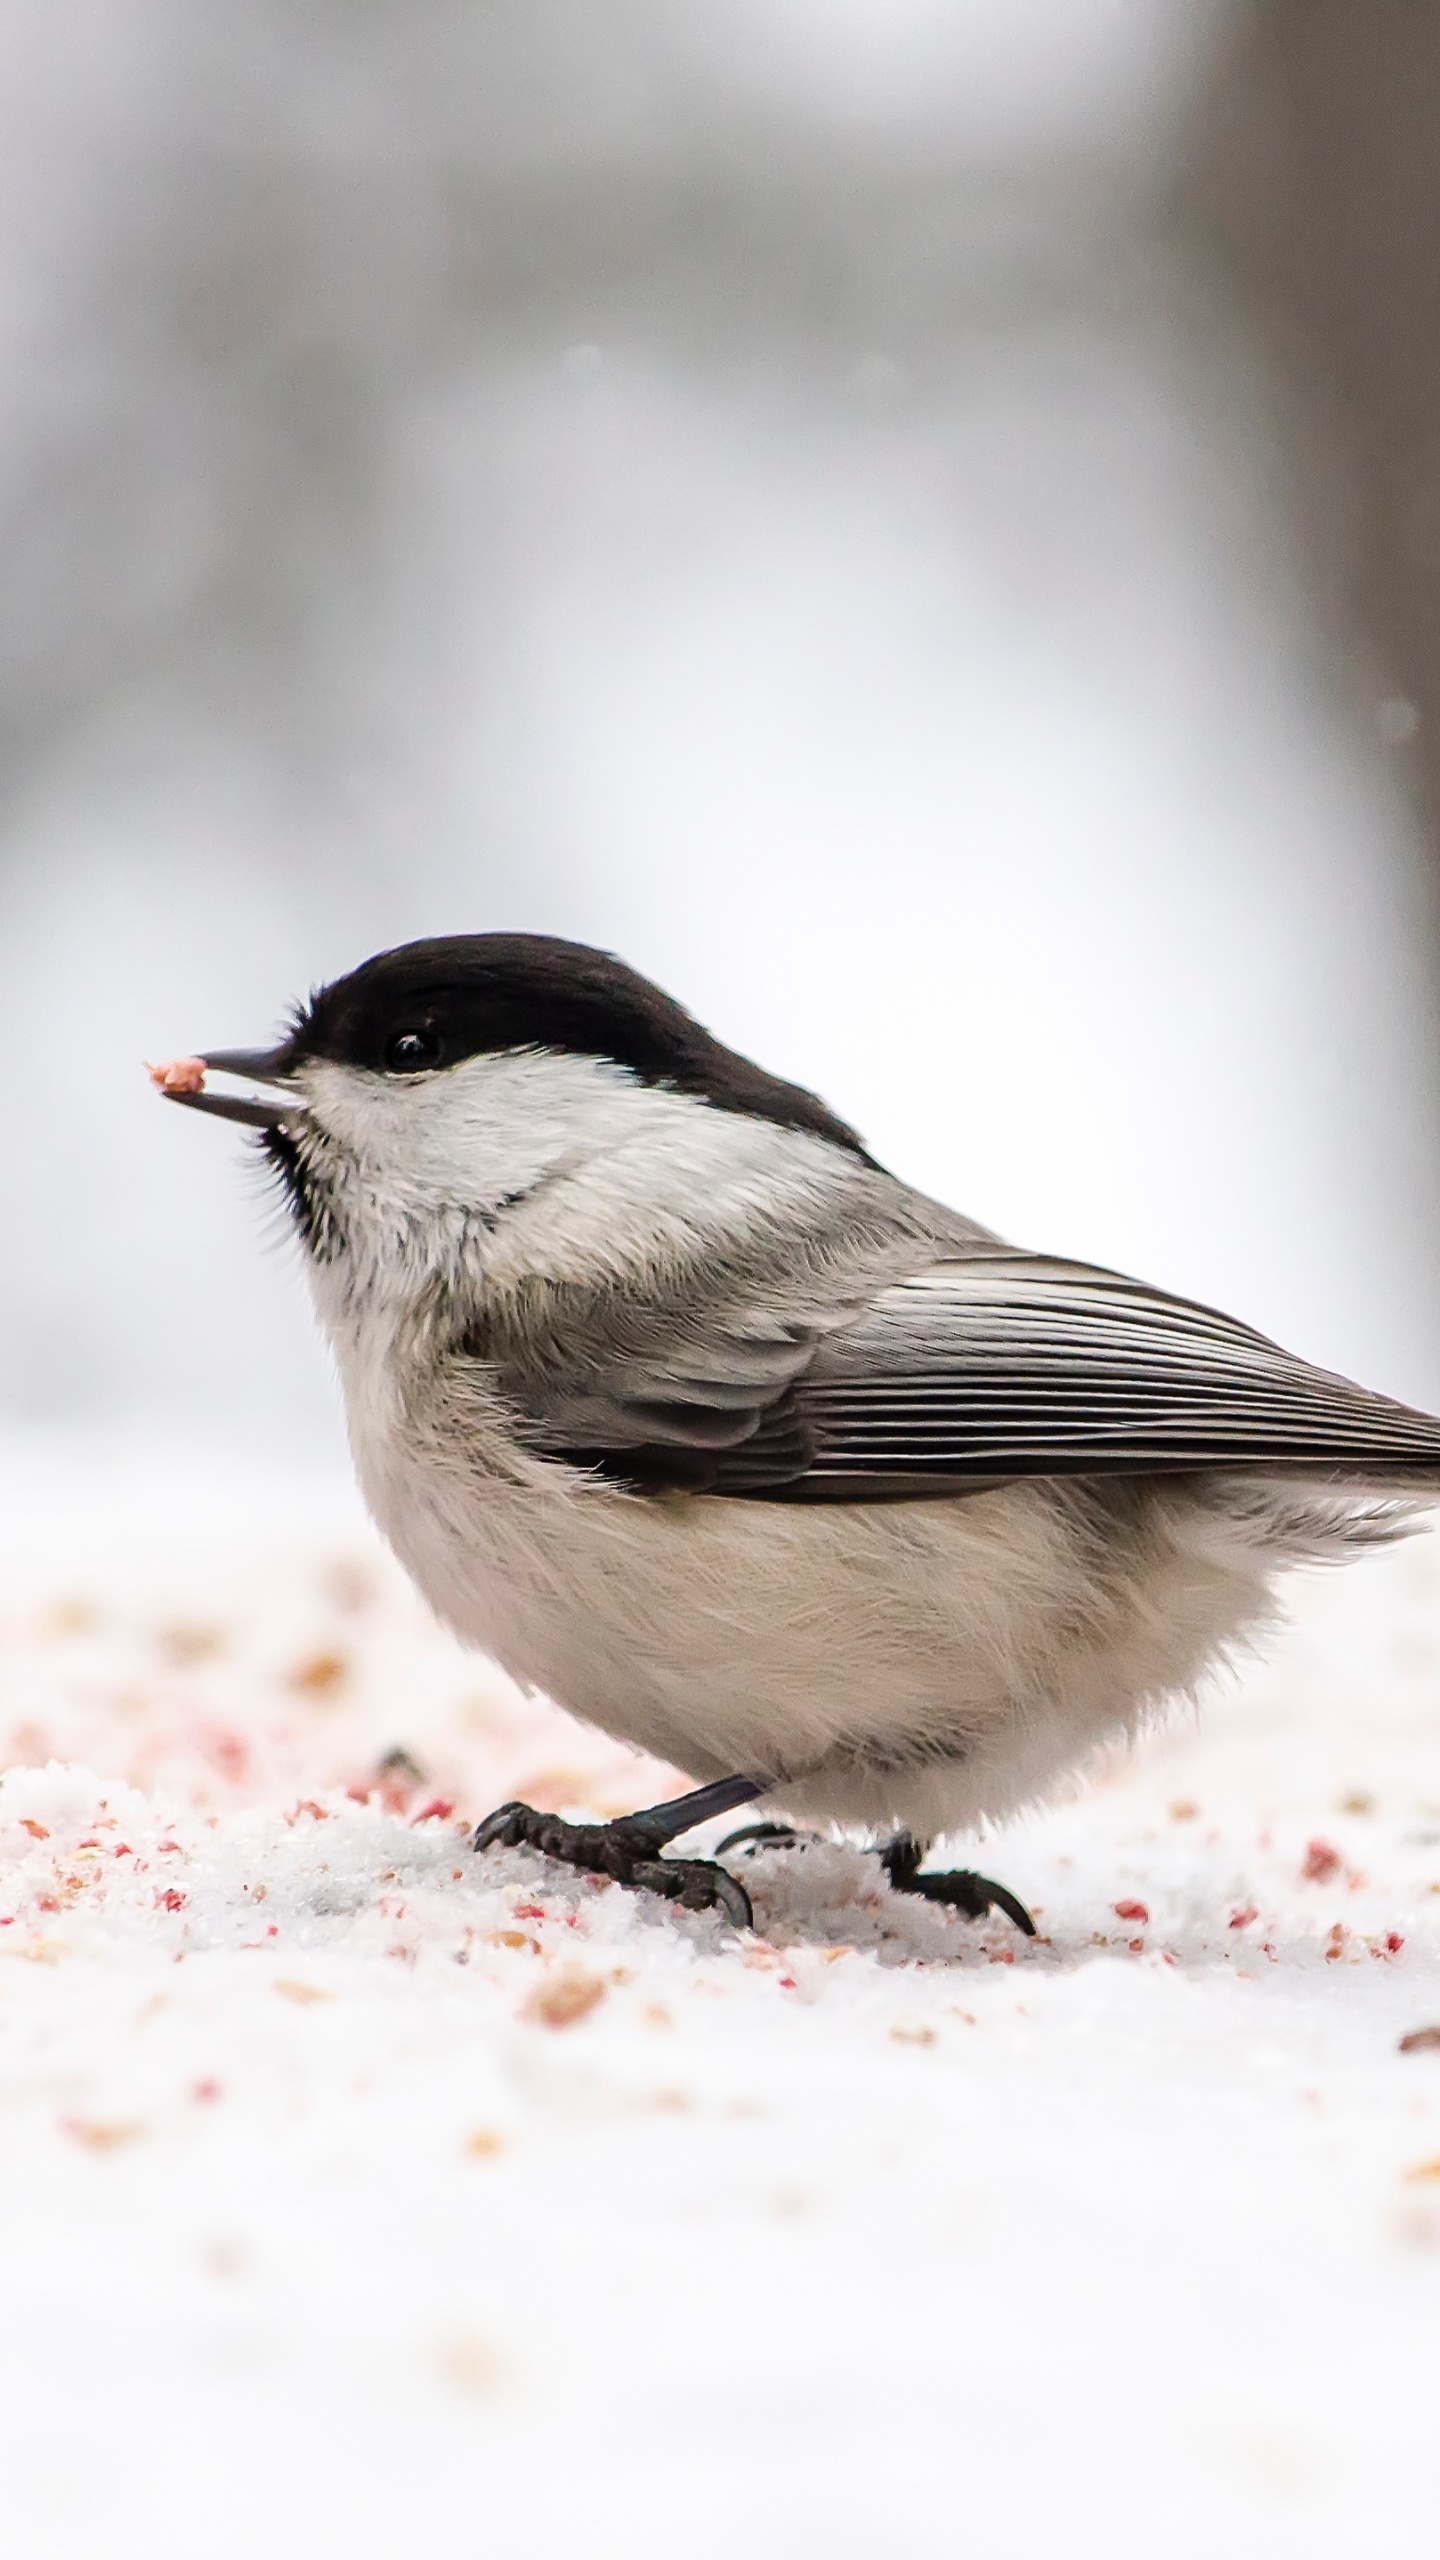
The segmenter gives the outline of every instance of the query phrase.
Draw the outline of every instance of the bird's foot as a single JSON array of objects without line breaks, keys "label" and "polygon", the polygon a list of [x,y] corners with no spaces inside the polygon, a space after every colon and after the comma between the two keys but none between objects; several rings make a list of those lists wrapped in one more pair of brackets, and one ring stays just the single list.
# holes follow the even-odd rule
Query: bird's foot
[{"label": "bird's foot", "polygon": [[597,1824],[574,1823],[516,1801],[502,1806],[478,1826],[470,1846],[480,1853],[497,1846],[532,1848],[544,1856],[630,1887],[659,1894],[692,1912],[718,1908],[741,1930],[753,1927],[752,1906],[744,1887],[715,1862],[674,1859],[660,1854],[669,1840],[709,1818],[761,1793],[758,1782],[736,1778],[640,1813]]},{"label": "bird's foot", "polygon": [[[981,1918],[994,1907],[1005,1913],[1023,1934],[1036,1935],[1034,1920],[1015,1896],[1004,1887],[973,1872],[961,1870],[930,1874],[920,1872],[925,1848],[906,1832],[876,1850],[893,1890],[917,1894],[926,1899],[958,1909],[968,1917]],[[764,1850],[802,1849],[812,1845],[824,1845],[823,1836],[779,1821],[760,1821],[727,1835],[719,1844],[717,1856],[741,1850],[749,1856]]]},{"label": "bird's foot", "polygon": [[742,1848],[748,1856],[767,1849],[791,1849],[824,1843],[821,1834],[801,1831],[791,1824],[778,1821],[761,1821],[746,1826],[727,1835],[717,1846],[717,1857]]},{"label": "bird's foot", "polygon": [[1036,1936],[1035,1923],[1021,1902],[1003,1886],[972,1871],[920,1872],[925,1849],[909,1833],[903,1833],[877,1851],[893,1891],[917,1894],[925,1899],[954,1908],[972,1918],[983,1918],[993,1907],[1003,1912],[1024,1935]]}]

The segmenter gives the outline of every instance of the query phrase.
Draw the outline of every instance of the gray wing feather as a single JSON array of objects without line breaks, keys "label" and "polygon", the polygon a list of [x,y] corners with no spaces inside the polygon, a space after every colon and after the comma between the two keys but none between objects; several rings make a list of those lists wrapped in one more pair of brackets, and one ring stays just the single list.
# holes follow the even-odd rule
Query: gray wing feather
[{"label": "gray wing feather", "polygon": [[803,1406],[817,1440],[806,1489],[862,1492],[880,1479],[912,1479],[916,1491],[943,1489],[935,1480],[1187,1468],[1228,1464],[1440,1468],[1440,1422],[1313,1367],[1233,1319],[1105,1271],[1036,1256],[999,1253],[941,1266],[877,1293],[856,1323],[821,1346],[803,1384]]},{"label": "gray wing feather", "polygon": [[643,1345],[588,1350],[583,1366],[503,1378],[527,1435],[540,1451],[643,1485],[755,1497],[836,1500],[958,1492],[1018,1476],[1163,1471],[1234,1465],[1406,1474],[1440,1471],[1440,1422],[1313,1367],[1233,1319],[1101,1269],[998,1249],[945,1262],[807,1321],[740,1309],[649,1328]]},{"label": "gray wing feather", "polygon": [[729,1451],[755,1441],[814,1357],[823,1329],[818,1323],[767,1324],[758,1314],[718,1314],[704,1339],[695,1339],[685,1330],[642,1351],[614,1351],[586,1362],[560,1379],[505,1375],[502,1382],[528,1419],[532,1444],[553,1454],[675,1450],[696,1453]]}]

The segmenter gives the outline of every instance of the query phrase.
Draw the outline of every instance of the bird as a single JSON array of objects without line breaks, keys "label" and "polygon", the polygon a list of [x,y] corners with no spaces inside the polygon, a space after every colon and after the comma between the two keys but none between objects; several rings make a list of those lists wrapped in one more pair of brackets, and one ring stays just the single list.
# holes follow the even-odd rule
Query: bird
[{"label": "bird", "polygon": [[[1404,1532],[1440,1493],[1440,1420],[1307,1363],[1236,1319],[1099,1266],[1015,1245],[892,1175],[824,1102],[723,1045],[676,1001],[611,953],[547,936],[495,932],[423,939],[382,952],[311,994],[270,1048],[209,1051],[150,1071],[168,1100],[249,1126],[279,1182],[339,1374],[358,1482],[378,1526],[438,1617],[522,1684],[691,1778],[684,1794],[607,1822],[575,1822],[514,1801],[474,1831],[475,1851],[521,1847],[746,1929],[754,1916],[741,1865],[820,1822],[860,1830],[894,1889],[1034,1933],[1025,1904],[987,1876],[924,1866],[936,1840],[1001,1822],[1265,1637],[1288,1568],[1351,1557]],[[702,1822],[757,1805],[763,1813],[701,1859],[670,1854]]]}]

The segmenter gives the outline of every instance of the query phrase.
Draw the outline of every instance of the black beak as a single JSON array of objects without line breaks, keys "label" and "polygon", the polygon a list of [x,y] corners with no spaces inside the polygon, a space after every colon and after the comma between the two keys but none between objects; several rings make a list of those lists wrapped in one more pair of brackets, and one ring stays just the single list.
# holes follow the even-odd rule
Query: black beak
[{"label": "black beak", "polygon": [[[309,1108],[290,1084],[283,1068],[284,1051],[234,1050],[203,1053],[194,1063],[207,1071],[204,1083],[189,1085],[156,1079],[165,1098],[189,1107],[253,1127],[273,1128]],[[267,1094],[211,1091],[208,1078],[212,1072],[272,1088]]]}]

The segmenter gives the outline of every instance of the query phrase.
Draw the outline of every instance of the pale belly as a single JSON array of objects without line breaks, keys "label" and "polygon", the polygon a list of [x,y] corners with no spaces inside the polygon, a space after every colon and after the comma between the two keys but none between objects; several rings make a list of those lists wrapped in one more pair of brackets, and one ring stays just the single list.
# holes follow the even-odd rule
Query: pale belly
[{"label": "pale belly", "polygon": [[375,1516],[433,1607],[463,1638],[577,1715],[702,1779],[744,1771],[773,1777],[775,1800],[800,1813],[938,1832],[1011,1810],[1172,1693],[1190,1688],[1219,1650],[1251,1629],[1267,1610],[1266,1576],[1249,1545],[1228,1552],[1213,1513],[1174,1488],[1106,1495],[1081,1486],[1017,1485],[957,1500],[811,1507],[684,1496],[639,1497],[541,1462],[507,1463],[505,1478],[408,1450],[393,1438],[356,1455]]}]

